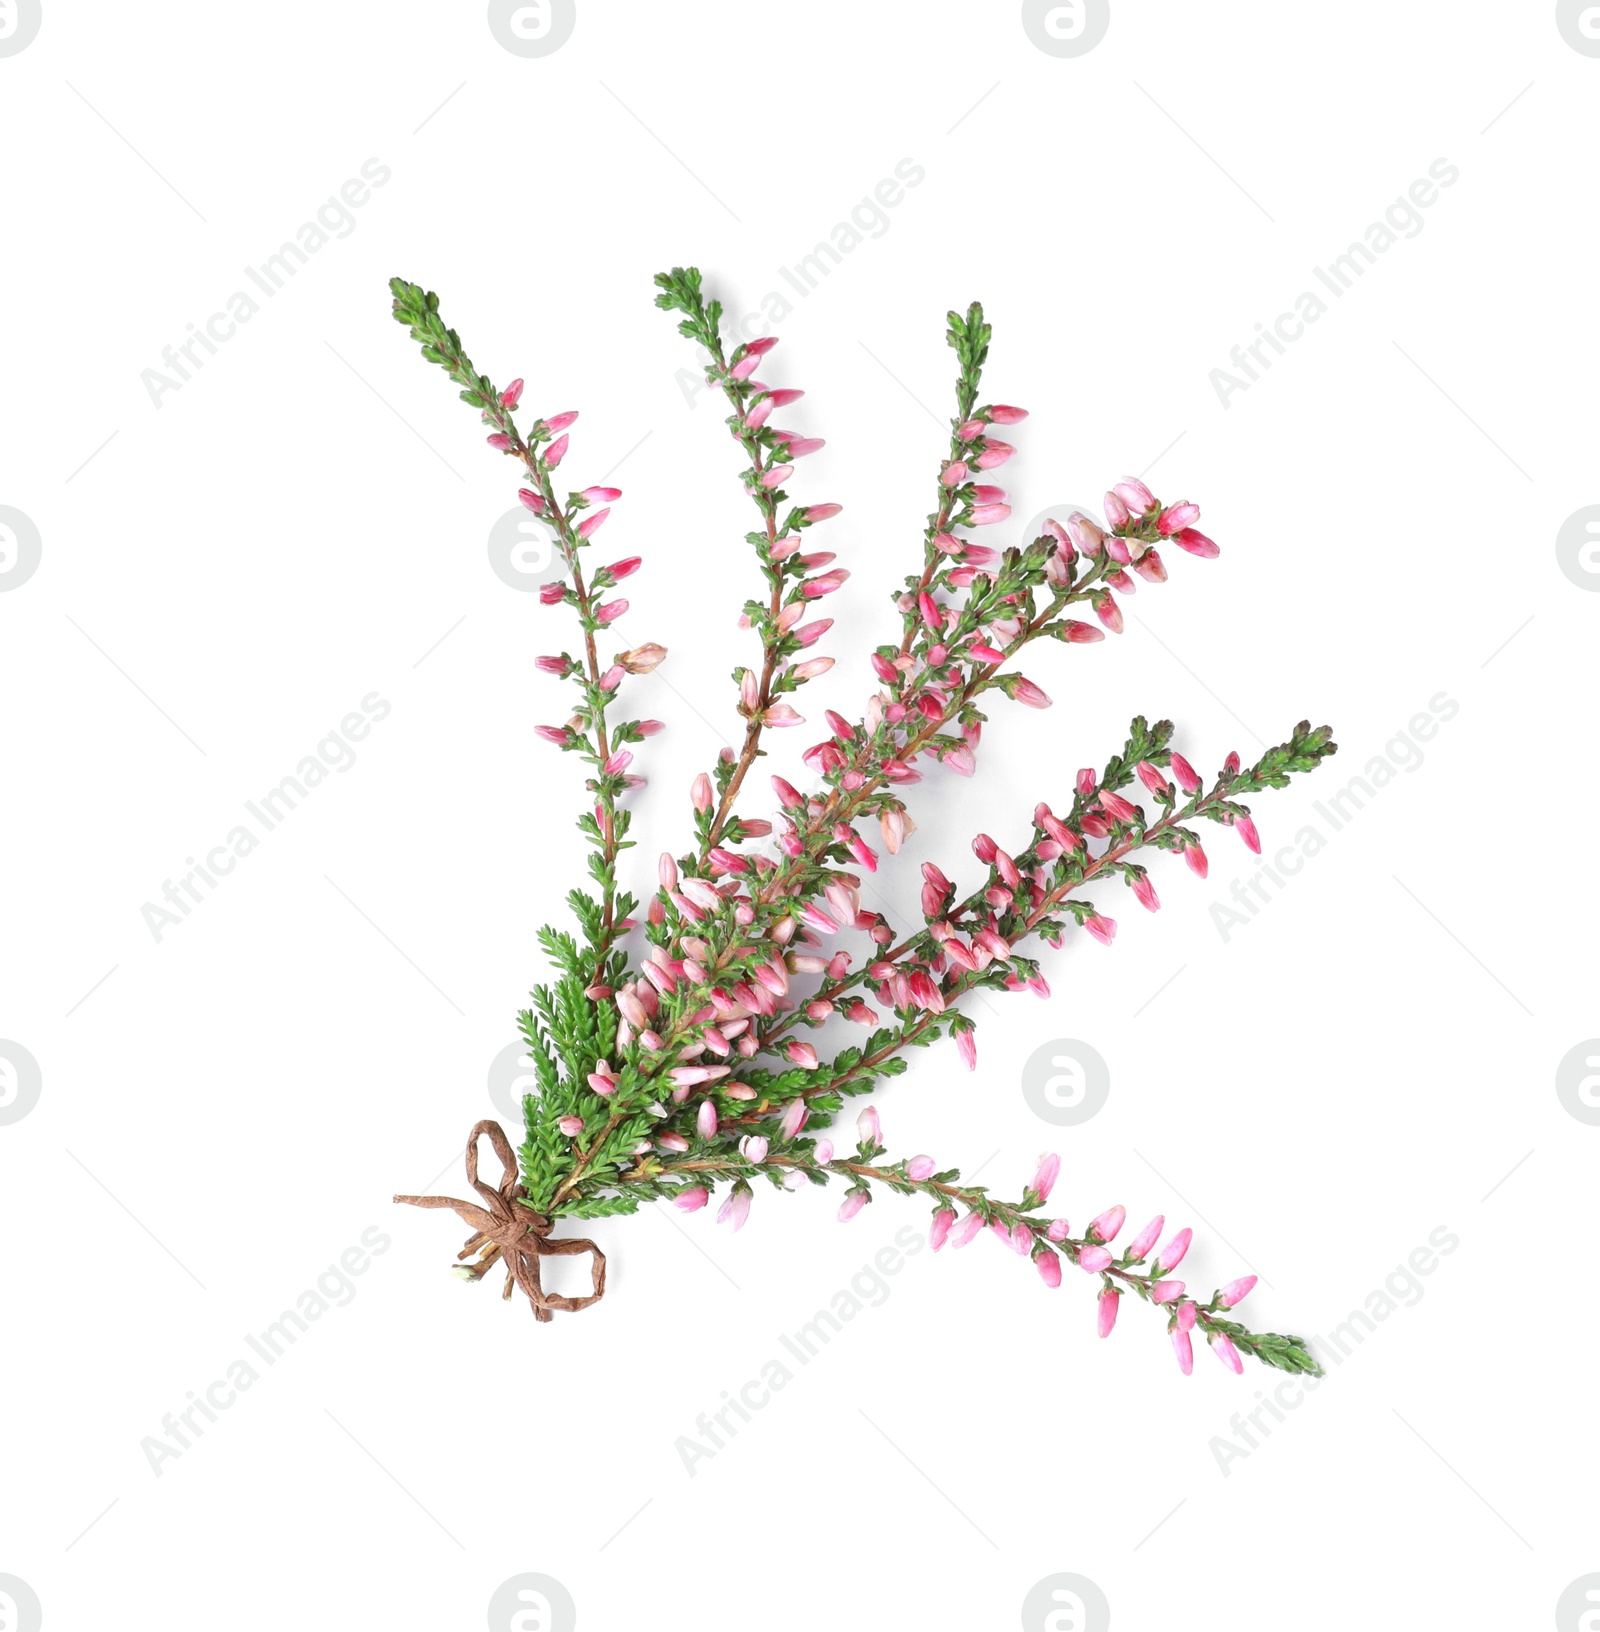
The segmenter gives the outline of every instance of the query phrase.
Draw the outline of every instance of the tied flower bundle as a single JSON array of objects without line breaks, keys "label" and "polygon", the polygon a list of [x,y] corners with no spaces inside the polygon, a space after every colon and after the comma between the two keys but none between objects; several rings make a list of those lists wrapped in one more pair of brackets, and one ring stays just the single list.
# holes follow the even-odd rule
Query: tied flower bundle
[{"label": "tied flower bundle", "polygon": [[[657,276],[658,300],[702,352],[708,381],[724,395],[756,526],[746,535],[763,586],[738,619],[753,656],[734,673],[743,739],[691,785],[692,844],[661,856],[647,905],[618,885],[618,858],[629,848],[636,748],[663,727],[619,709],[629,676],[651,672],[668,654],[654,640],[612,649],[630,602],[616,591],[642,564],[634,554],[595,567],[591,554],[621,492],[605,485],[558,490],[575,411],[517,422],[523,381],[498,388],[476,371],[429,291],[394,279],[394,313],[490,427],[489,446],[520,465],[520,501],[551,530],[564,572],[539,598],[573,617],[576,649],[538,658],[537,668],[569,688],[570,713],[536,734],[584,766],[590,886],[568,896],[580,934],[545,928],[539,937],[557,972],[518,1020],[539,1088],[525,1098],[525,1140],[516,1154],[498,1124],[480,1122],[467,1145],[468,1176],[483,1205],[434,1196],[396,1199],[453,1210],[474,1227],[457,1273],[474,1281],[500,1261],[542,1321],[602,1297],[606,1261],[592,1241],[553,1235],[555,1220],[630,1213],[659,1198],[694,1213],[721,1192],[720,1220],[742,1228],[758,1186],[790,1191],[842,1182],[841,1221],[855,1218],[880,1190],[930,1199],[934,1250],[993,1234],[1056,1289],[1071,1264],[1094,1282],[1100,1335],[1110,1334],[1127,1293],[1162,1310],[1181,1369],[1190,1372],[1196,1334],[1235,1372],[1246,1354],[1287,1372],[1319,1369],[1300,1338],[1252,1331],[1227,1316],[1256,1280],[1234,1279],[1202,1302],[1176,1275],[1192,1237],[1155,1217],[1118,1251],[1125,1209],[1111,1206],[1078,1232],[1046,1211],[1061,1165],[1049,1154],[1017,1201],[1001,1200],[926,1154],[889,1160],[875,1107],[860,1112],[854,1149],[840,1153],[827,1132],[846,1103],[907,1069],[909,1051],[949,1035],[969,1070],[978,1064],[974,1024],[962,1008],[978,990],[1050,995],[1036,952],[1078,932],[1110,948],[1117,924],[1085,891],[1119,881],[1146,911],[1160,907],[1147,862],[1163,851],[1205,878],[1204,823],[1220,825],[1260,852],[1247,799],[1334,753],[1329,730],[1304,724],[1249,768],[1231,753],[1210,785],[1172,745],[1173,725],[1136,718],[1119,753],[1050,793],[1005,845],[982,833],[972,843],[981,874],[965,891],[932,861],[922,865],[921,924],[896,926],[861,902],[862,877],[896,855],[914,830],[907,794],[927,776],[971,775],[993,698],[1043,710],[1051,699],[1013,663],[1039,639],[1089,646],[1124,628],[1118,597],[1166,581],[1168,545],[1204,560],[1218,555],[1192,503],[1161,504],[1141,481],[1122,480],[1105,496],[1105,527],[1079,512],[1048,521],[1041,536],[1004,548],[981,541],[1010,511],[992,476],[1016,451],[997,433],[1027,417],[1021,408],[979,402],[991,331],[978,304],[947,319],[958,368],[949,444],[938,464],[918,561],[895,602],[895,631],[868,659],[877,685],[855,721],[826,710],[826,735],[800,756],[814,777],[810,793],[774,775],[775,808],[749,779],[771,731],[803,726],[797,695],[835,662],[815,651],[832,621],[816,613],[850,575],[810,539],[840,505],[792,502],[785,490],[800,460],[823,445],[775,421],[803,392],[758,378],[776,339],[727,346],[720,311],[691,267]],[[543,1290],[540,1259],[569,1252],[591,1255],[593,1291],[580,1299]],[[478,1180],[477,1145],[486,1133],[503,1164],[499,1187]],[[838,1023],[861,1028],[863,1040],[828,1053]]]}]

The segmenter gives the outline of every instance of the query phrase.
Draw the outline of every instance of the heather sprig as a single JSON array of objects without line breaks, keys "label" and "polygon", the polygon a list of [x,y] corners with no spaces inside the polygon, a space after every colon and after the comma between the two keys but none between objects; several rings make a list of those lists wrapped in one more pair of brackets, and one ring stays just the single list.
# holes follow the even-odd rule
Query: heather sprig
[{"label": "heather sprig", "polygon": [[[732,671],[743,740],[691,781],[691,843],[661,853],[644,915],[616,878],[630,828],[633,749],[662,726],[613,714],[628,676],[653,670],[668,654],[654,640],[601,656],[630,603],[609,592],[641,566],[637,555],[586,570],[585,554],[621,492],[598,486],[560,493],[553,475],[567,455],[575,411],[518,423],[523,381],[499,389],[472,366],[430,292],[394,279],[395,314],[489,425],[488,445],[520,462],[520,501],[550,528],[566,574],[540,595],[573,615],[578,648],[538,658],[537,669],[571,688],[568,717],[535,733],[584,763],[590,884],[569,897],[582,939],[548,927],[540,938],[558,973],[518,1019],[539,1087],[526,1098],[520,1199],[545,1233],[554,1217],[624,1213],[662,1197],[691,1212],[725,1189],[719,1218],[741,1228],[759,1183],[786,1190],[843,1181],[842,1221],[858,1215],[878,1189],[931,1198],[935,1249],[987,1231],[1033,1262],[1047,1286],[1059,1286],[1064,1262],[1098,1278],[1102,1336],[1127,1292],[1162,1309],[1185,1372],[1196,1330],[1234,1370],[1244,1352],[1287,1371],[1316,1369],[1299,1339],[1252,1333],[1223,1315],[1254,1282],[1235,1281],[1202,1304],[1171,1276],[1190,1241],[1186,1230],[1153,1255],[1161,1220],[1113,1257],[1123,1209],[1107,1209],[1080,1236],[1039,1215],[1059,1175],[1059,1158],[1046,1157],[1018,1203],[1001,1202],[925,1156],[887,1163],[876,1108],[862,1111],[854,1159],[836,1157],[825,1131],[846,1102],[907,1069],[910,1051],[951,1035],[969,1070],[977,1068],[976,1027],[961,1005],[977,990],[1050,995],[1039,953],[1077,931],[1110,947],[1117,923],[1088,891],[1120,883],[1146,911],[1160,908],[1150,864],[1164,851],[1205,877],[1202,823],[1227,826],[1260,851],[1248,799],[1335,752],[1328,730],[1303,724],[1248,769],[1231,753],[1209,786],[1173,747],[1173,724],[1137,717],[1108,763],[1056,781],[1008,850],[982,832],[972,842],[980,873],[963,892],[936,862],[922,864],[921,923],[897,926],[861,903],[862,876],[897,855],[915,829],[907,798],[928,772],[973,776],[992,699],[1044,710],[1051,699],[1015,662],[1039,638],[1088,646],[1124,629],[1119,597],[1167,581],[1166,544],[1206,560],[1219,554],[1192,502],[1164,503],[1132,477],[1105,494],[1105,526],[1078,512],[1047,521],[1040,536],[1004,546],[983,541],[1010,516],[1007,492],[987,479],[1017,452],[998,432],[1027,418],[1024,409],[982,400],[991,329],[977,303],[946,320],[958,368],[948,442],[934,470],[918,562],[894,597],[898,633],[867,654],[874,685],[856,719],[824,711],[825,736],[802,752],[812,789],[775,774],[771,816],[751,811],[750,771],[769,751],[768,732],[806,725],[795,703],[836,660],[815,651],[833,620],[812,615],[850,576],[807,536],[841,507],[789,498],[798,462],[824,444],[773,422],[803,391],[761,379],[776,338],[730,344],[696,268],[659,274],[657,305],[680,314],[679,331],[699,348],[708,383],[722,393],[756,525],[745,537],[761,587],[737,619],[751,646]],[[860,1044],[834,1044],[836,1018],[864,1028]]]}]

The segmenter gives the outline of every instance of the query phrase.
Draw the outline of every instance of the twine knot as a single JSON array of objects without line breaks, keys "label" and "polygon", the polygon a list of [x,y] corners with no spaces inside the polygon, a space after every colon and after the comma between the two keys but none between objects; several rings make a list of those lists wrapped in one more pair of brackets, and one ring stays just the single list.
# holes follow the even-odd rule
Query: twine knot
[{"label": "twine knot", "polygon": [[[606,1259],[596,1244],[587,1238],[550,1238],[555,1222],[527,1205],[511,1143],[498,1123],[486,1119],[473,1127],[464,1155],[468,1182],[484,1201],[484,1206],[444,1196],[395,1195],[394,1202],[428,1208],[450,1208],[475,1230],[457,1257],[462,1261],[484,1248],[482,1257],[462,1274],[477,1281],[498,1261],[503,1260],[508,1273],[502,1297],[509,1299],[515,1287],[523,1289],[537,1320],[548,1323],[554,1310],[578,1312],[601,1300],[605,1292]],[[584,1254],[592,1254],[593,1291],[579,1298],[543,1290],[539,1262],[542,1257]],[[486,1134],[502,1166],[502,1181],[498,1189],[479,1179],[479,1139]]]}]

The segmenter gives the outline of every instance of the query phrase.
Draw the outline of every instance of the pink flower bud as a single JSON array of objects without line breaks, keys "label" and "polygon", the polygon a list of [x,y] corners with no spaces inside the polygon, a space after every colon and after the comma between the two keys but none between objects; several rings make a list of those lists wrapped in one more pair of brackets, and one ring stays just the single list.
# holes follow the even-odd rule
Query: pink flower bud
[{"label": "pink flower bud", "polygon": [[1053,1290],[1060,1287],[1062,1275],[1060,1257],[1054,1252],[1044,1248],[1035,1256],[1034,1263],[1045,1285]]},{"label": "pink flower bud", "polygon": [[1151,1298],[1154,1303],[1163,1304],[1175,1301],[1183,1296],[1185,1285],[1182,1281],[1170,1280],[1159,1280],[1151,1287]]},{"label": "pink flower bud", "polygon": [[1010,506],[1004,503],[991,503],[974,506],[968,519],[972,526],[983,526],[997,524],[1007,519],[1010,514]]},{"label": "pink flower bud", "polygon": [[1157,506],[1157,500],[1147,487],[1138,478],[1128,477],[1115,484],[1115,491],[1124,501],[1133,515],[1141,515]]},{"label": "pink flower bud", "polygon": [[546,508],[544,498],[534,491],[522,487],[518,492],[519,501],[529,510],[537,515],[542,515]]},{"label": "pink flower bud", "polygon": [[1038,1197],[1040,1204],[1047,1202],[1060,1175],[1061,1161],[1059,1155],[1051,1153],[1041,1155],[1035,1175],[1029,1187]]},{"label": "pink flower bud", "polygon": [[763,1135],[748,1135],[740,1142],[740,1150],[747,1160],[755,1164],[760,1164],[765,1161],[769,1151],[769,1140]]},{"label": "pink flower bud", "polygon": [[1078,620],[1066,620],[1063,626],[1064,636],[1068,643],[1077,644],[1093,643],[1105,640],[1104,632]]},{"label": "pink flower bud", "polygon": [[967,1212],[950,1232],[950,1243],[953,1248],[960,1248],[970,1243],[983,1227],[983,1220],[977,1212]]},{"label": "pink flower bud", "polygon": [[1215,559],[1220,553],[1220,548],[1208,537],[1192,528],[1185,528],[1174,535],[1175,542],[1188,553],[1204,559]]},{"label": "pink flower bud", "polygon": [[596,612],[597,621],[603,625],[610,624],[626,614],[630,603],[624,598],[619,598],[609,602],[603,603]]},{"label": "pink flower bud", "polygon": [[572,733],[565,727],[542,725],[535,727],[535,735],[543,740],[559,746],[565,746],[572,738]]},{"label": "pink flower bud", "polygon": [[1172,772],[1184,794],[1192,794],[1201,787],[1201,779],[1187,760],[1177,753],[1172,753],[1170,761]]},{"label": "pink flower bud", "polygon": [[842,505],[835,503],[825,503],[811,506],[804,512],[804,519],[807,524],[814,524],[826,521],[840,513],[842,509]]},{"label": "pink flower bud", "polygon": [[1243,1371],[1242,1361],[1230,1337],[1222,1331],[1210,1334],[1209,1343],[1211,1348],[1221,1362],[1236,1374],[1242,1375]]},{"label": "pink flower bud", "polygon": [[1124,1207],[1114,1204],[1091,1221],[1088,1232],[1101,1242],[1109,1242],[1115,1239],[1123,1226],[1126,1215]]},{"label": "pink flower bud", "polygon": [[1104,495],[1103,507],[1108,525],[1115,531],[1126,525],[1130,518],[1129,510],[1119,495],[1114,491],[1109,491]]},{"label": "pink flower bud", "polygon": [[1019,407],[1003,405],[992,405],[987,411],[988,419],[995,424],[1008,425],[1018,423],[1028,417],[1028,411]]},{"label": "pink flower bud", "polygon": [[1018,677],[1013,681],[1010,694],[1013,700],[1026,706],[1037,709],[1044,709],[1051,706],[1051,698],[1034,683],[1024,677]]},{"label": "pink flower bud", "polygon": [[1113,595],[1107,593],[1095,599],[1095,609],[1096,615],[1108,630],[1115,633],[1123,633],[1124,625],[1123,615]]},{"label": "pink flower bud", "polygon": [[558,1118],[557,1125],[561,1132],[568,1137],[575,1137],[583,1131],[584,1123],[581,1117],[573,1115]]},{"label": "pink flower bud", "polygon": [[736,1189],[724,1203],[719,1212],[717,1223],[728,1222],[735,1233],[742,1228],[748,1218],[752,1197],[751,1191],[745,1189]]},{"label": "pink flower bud", "polygon": [[1171,1332],[1172,1344],[1181,1370],[1185,1376],[1192,1374],[1193,1366],[1192,1340],[1188,1331],[1180,1326],[1174,1326]]},{"label": "pink flower bud", "polygon": [[701,813],[707,813],[712,809],[714,798],[712,785],[708,776],[703,772],[696,775],[691,787],[691,798],[694,809]]},{"label": "pink flower bud", "polygon": [[847,1222],[854,1218],[867,1203],[869,1198],[866,1192],[861,1190],[852,1190],[846,1197],[838,1211],[837,1217],[840,1222]]},{"label": "pink flower bud", "polygon": [[975,1034],[970,1028],[959,1032],[956,1038],[957,1049],[968,1071],[975,1071],[977,1062]]},{"label": "pink flower bud", "polygon": [[1259,855],[1261,851],[1261,842],[1255,822],[1248,816],[1238,816],[1233,823],[1235,830],[1243,840],[1247,848],[1253,853]]},{"label": "pink flower bud", "polygon": [[1102,1338],[1108,1337],[1115,1327],[1121,1295],[1115,1289],[1105,1288],[1099,1295],[1097,1302],[1097,1323],[1098,1335]]},{"label": "pink flower bud", "polygon": [[1157,1270],[1163,1274],[1169,1273],[1181,1263],[1191,1244],[1193,1234],[1192,1229],[1186,1227],[1175,1234],[1162,1250],[1157,1260]]},{"label": "pink flower bud", "polygon": [[1115,820],[1122,823],[1137,823],[1139,819],[1139,811],[1133,804],[1108,789],[1102,791],[1099,797],[1100,806]]},{"label": "pink flower bud", "polygon": [[558,434],[568,429],[579,417],[579,411],[565,411],[542,422],[545,430],[552,434]]},{"label": "pink flower bud", "polygon": [[498,451],[505,451],[511,448],[512,444],[510,437],[502,433],[493,433],[486,437],[487,444]]},{"label": "pink flower bud", "polygon": [[1097,1245],[1086,1245],[1079,1249],[1077,1262],[1080,1268],[1088,1273],[1095,1273],[1104,1269],[1113,1262],[1113,1256],[1107,1248]]},{"label": "pink flower bud", "polygon": [[565,456],[569,446],[569,437],[563,434],[550,444],[544,456],[544,462],[548,468],[553,469],[559,465]]},{"label": "pink flower bud", "polygon": [[1159,768],[1147,760],[1138,762],[1136,770],[1139,779],[1152,794],[1160,794],[1169,791],[1170,783]]},{"label": "pink flower bud", "polygon": [[1147,874],[1143,874],[1134,879],[1131,886],[1136,899],[1148,910],[1153,912],[1159,910],[1160,904],[1156,891]]},{"label": "pink flower bud", "polygon": [[803,1098],[796,1098],[785,1110],[780,1122],[780,1134],[787,1142],[795,1139],[804,1128],[808,1115],[808,1108]]},{"label": "pink flower bud", "polygon": [[1135,1236],[1127,1249],[1133,1262],[1140,1262],[1147,1256],[1159,1237],[1164,1226],[1164,1215],[1157,1215]]},{"label": "pink flower bud", "polygon": [[943,1248],[949,1235],[956,1216],[952,1209],[942,1208],[933,1215],[929,1235],[929,1244],[936,1253]]},{"label": "pink flower bud", "polygon": [[882,1142],[880,1117],[875,1106],[868,1106],[859,1115],[856,1122],[861,1143],[874,1147],[881,1146]]},{"label": "pink flower bud", "polygon": [[718,1115],[714,1104],[709,1098],[701,1101],[697,1114],[696,1125],[699,1136],[704,1139],[712,1138],[718,1130]]},{"label": "pink flower bud", "polygon": [[672,1197],[673,1205],[683,1212],[690,1213],[700,1210],[708,1203],[710,1192],[704,1187],[693,1187],[678,1192]]},{"label": "pink flower bud", "polygon": [[1201,518],[1199,507],[1188,501],[1182,501],[1166,508],[1158,519],[1158,529],[1162,535],[1169,537],[1182,530],[1190,527]]},{"label": "pink flower bud", "polygon": [[1248,1275],[1231,1281],[1221,1289],[1217,1296],[1217,1301],[1221,1308],[1232,1308],[1245,1298],[1257,1283],[1258,1278],[1254,1275]]},{"label": "pink flower bud", "polygon": [[610,513],[610,507],[604,507],[597,510],[583,520],[578,527],[578,536],[582,539],[588,540],[604,523]]},{"label": "pink flower bud", "polygon": [[1116,922],[1097,914],[1085,922],[1084,927],[1091,936],[1104,946],[1110,947],[1116,935],[1117,927]]},{"label": "pink flower bud", "polygon": [[908,1177],[918,1182],[928,1179],[937,1169],[937,1164],[932,1156],[920,1155],[909,1160],[906,1170]]},{"label": "pink flower bud", "polygon": [[1198,1317],[1198,1308],[1192,1301],[1183,1301],[1178,1307],[1176,1314],[1177,1325],[1185,1331],[1191,1330],[1194,1326]]},{"label": "pink flower bud", "polygon": [[1202,847],[1198,841],[1192,841],[1185,847],[1184,858],[1191,871],[1203,880],[1208,874],[1208,860]]}]

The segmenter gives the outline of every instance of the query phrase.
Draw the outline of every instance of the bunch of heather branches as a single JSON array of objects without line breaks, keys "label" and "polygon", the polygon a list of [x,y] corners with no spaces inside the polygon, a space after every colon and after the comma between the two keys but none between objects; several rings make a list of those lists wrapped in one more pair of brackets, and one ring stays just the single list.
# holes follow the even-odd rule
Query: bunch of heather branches
[{"label": "bunch of heather branches", "polygon": [[[739,617],[751,655],[734,673],[743,742],[692,781],[693,843],[662,855],[647,907],[618,885],[618,860],[629,840],[635,749],[662,724],[623,716],[624,683],[667,657],[654,640],[621,649],[614,628],[630,611],[618,587],[641,567],[638,555],[591,565],[618,489],[557,487],[575,411],[519,421],[522,380],[499,389],[470,362],[430,292],[394,279],[394,313],[490,427],[489,445],[521,467],[520,502],[551,529],[565,572],[540,598],[571,613],[574,648],[538,658],[538,668],[567,687],[567,717],[537,733],[584,766],[590,886],[568,896],[578,933],[546,928],[540,938],[557,971],[518,1020],[539,1084],[526,1100],[520,1202],[544,1219],[629,1213],[658,1198],[692,1213],[722,1191],[719,1219],[741,1228],[757,1191],[843,1183],[840,1220],[854,1219],[880,1190],[929,1198],[935,1250],[991,1232],[1057,1288],[1066,1261],[1098,1285],[1098,1330],[1109,1334],[1126,1293],[1162,1309],[1181,1368],[1191,1370],[1195,1331],[1236,1372],[1245,1353],[1287,1372],[1318,1369],[1301,1339],[1248,1330],[1226,1315],[1255,1282],[1235,1279],[1203,1300],[1175,1276],[1191,1240],[1156,1217],[1117,1253],[1125,1210],[1112,1206],[1078,1232],[1046,1211],[1061,1165],[1048,1155],[1017,1201],[1001,1201],[924,1154],[889,1161],[875,1107],[860,1113],[853,1150],[840,1154],[826,1132],[846,1103],[907,1069],[909,1051],[949,1035],[970,1070],[978,1059],[968,1001],[980,990],[1050,994],[1037,954],[1079,931],[1109,948],[1117,923],[1087,891],[1119,881],[1144,910],[1160,907],[1148,863],[1165,851],[1205,878],[1204,824],[1231,828],[1253,852],[1261,846],[1246,800],[1335,752],[1328,729],[1303,724],[1251,767],[1231,753],[1209,784],[1172,745],[1173,725],[1139,718],[1103,769],[1084,769],[1005,840],[974,838],[981,877],[964,892],[935,864],[922,865],[921,923],[897,926],[861,903],[861,881],[915,831],[906,797],[927,773],[972,776],[993,697],[1044,710],[1051,699],[1014,664],[1035,640],[1090,645],[1124,628],[1118,597],[1167,580],[1166,547],[1208,560],[1219,553],[1190,502],[1162,504],[1140,480],[1122,480],[1105,497],[1105,527],[1079,512],[1046,522],[1043,535],[1007,548],[980,541],[1009,515],[1006,492],[986,479],[1016,452],[997,432],[1026,418],[1024,409],[979,400],[991,333],[978,304],[947,318],[958,367],[948,446],[934,473],[919,558],[895,600],[897,631],[869,655],[876,686],[857,720],[826,711],[827,736],[802,752],[812,791],[774,775],[769,815],[748,780],[770,733],[806,724],[794,705],[802,688],[834,665],[815,650],[832,623],[818,609],[850,576],[811,537],[841,506],[790,501],[796,463],[823,445],[774,421],[803,392],[758,379],[775,338],[730,346],[695,268],[659,274],[657,305],[681,315],[679,331],[701,349],[708,382],[725,396],[754,524],[746,536],[762,585]],[[822,1039],[836,1016],[863,1029],[863,1040],[828,1053]]]}]

